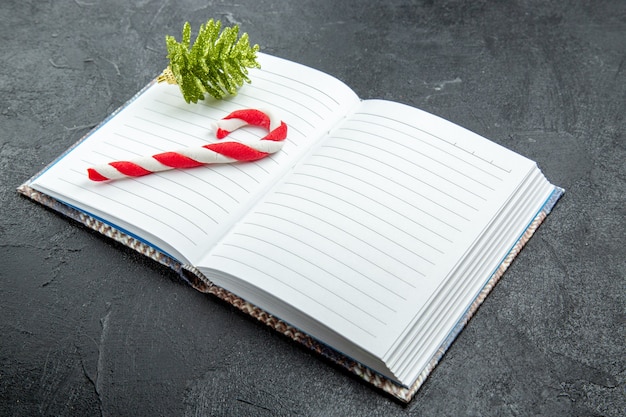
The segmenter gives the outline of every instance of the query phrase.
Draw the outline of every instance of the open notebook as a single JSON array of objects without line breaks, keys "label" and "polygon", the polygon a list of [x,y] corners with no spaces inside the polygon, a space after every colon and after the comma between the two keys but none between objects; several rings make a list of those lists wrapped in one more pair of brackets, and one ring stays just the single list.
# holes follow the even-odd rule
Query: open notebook
[{"label": "open notebook", "polygon": [[[346,368],[403,401],[409,401],[500,276],[563,192],[546,180],[534,162],[454,124],[417,109],[389,101],[359,99],[349,87],[328,75],[299,64],[259,53],[262,69],[250,71],[251,84],[243,86],[238,95],[221,101],[208,99],[198,104],[186,104],[176,86],[151,83],[52,164],[20,187],[18,191],[176,270],[197,289],[214,294]],[[288,136],[282,151],[255,162],[206,166],[102,183],[90,182],[85,171],[89,166],[214,142],[210,124],[233,111],[246,108],[271,108],[288,126]],[[249,140],[261,138],[265,132],[253,127],[232,132],[230,139]]]}]

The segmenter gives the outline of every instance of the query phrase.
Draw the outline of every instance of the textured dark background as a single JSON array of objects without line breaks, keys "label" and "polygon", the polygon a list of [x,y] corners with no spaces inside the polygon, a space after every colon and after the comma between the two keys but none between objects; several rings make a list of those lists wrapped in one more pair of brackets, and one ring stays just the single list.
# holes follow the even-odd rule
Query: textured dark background
[{"label": "textured dark background", "polygon": [[[317,1],[77,0],[3,0],[0,5],[0,386],[0,416],[207,416],[327,416],[331,415],[412,416],[625,416],[625,212],[626,1],[357,1],[321,0]],[[210,17],[240,24],[262,51],[313,66],[346,81],[362,98],[386,98],[406,103],[445,117],[536,160],[549,179],[568,192],[504,277],[409,406],[399,404],[223,304],[182,285],[173,273],[23,198],[15,192],[17,186],[57,156],[141,88],[166,65],[164,35],[178,34],[186,19],[196,28]]]}]

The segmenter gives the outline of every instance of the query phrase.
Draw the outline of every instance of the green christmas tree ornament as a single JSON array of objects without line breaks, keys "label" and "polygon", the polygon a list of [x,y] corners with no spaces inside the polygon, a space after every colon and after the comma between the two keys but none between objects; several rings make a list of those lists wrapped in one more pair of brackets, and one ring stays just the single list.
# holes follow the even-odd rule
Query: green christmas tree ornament
[{"label": "green christmas tree ornament", "polygon": [[170,64],[158,78],[158,82],[165,82],[178,85],[187,103],[203,100],[206,93],[217,99],[223,99],[227,94],[235,95],[244,82],[250,83],[248,76],[248,68],[260,68],[256,54],[259,49],[259,45],[250,46],[247,33],[243,33],[239,38],[239,26],[226,27],[221,31],[221,22],[211,19],[205,24],[201,25],[196,40],[190,48],[191,28],[189,21],[185,23],[182,33],[182,41],[178,42],[173,36],[166,36],[166,43]]}]

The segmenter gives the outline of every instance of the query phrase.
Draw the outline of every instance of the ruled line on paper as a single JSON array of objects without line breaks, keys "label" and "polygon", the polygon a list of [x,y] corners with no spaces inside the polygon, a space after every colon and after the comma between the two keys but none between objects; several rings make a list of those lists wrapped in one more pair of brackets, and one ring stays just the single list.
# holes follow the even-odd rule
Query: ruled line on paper
[{"label": "ruled line on paper", "polygon": [[[194,189],[188,186],[182,181],[176,181],[171,178],[171,176],[161,176],[161,180],[175,184],[176,187],[180,187],[194,193],[198,198],[201,198],[205,201],[216,206],[218,208],[225,214],[229,213],[227,209],[215,199],[211,199],[207,197],[203,194],[198,192],[198,188]],[[201,181],[208,186],[212,186],[215,191],[220,193],[223,195],[228,197],[234,201],[237,202],[235,198],[220,188],[215,187],[210,183],[205,181]],[[211,218],[216,224],[218,221],[212,218]],[[181,171],[184,173],[189,173],[186,171]]]},{"label": "ruled line on paper", "polygon": [[[188,200],[180,199],[177,195],[167,191],[166,188],[156,187],[144,181],[143,182],[140,178],[135,181],[141,182],[143,186],[171,197],[172,200],[176,202],[176,211],[169,207],[160,203],[156,200],[142,196],[146,200],[167,210],[173,213],[178,213],[184,205],[193,209],[203,217],[209,219],[216,224],[219,222],[198,207],[192,204]],[[192,221],[190,217],[179,215],[195,226],[200,231],[207,236],[206,230],[196,223],[196,219]],[[119,188],[116,185],[115,188]]]},{"label": "ruled line on paper", "polygon": [[[272,201],[269,201],[265,203],[296,211],[320,222],[324,223],[338,231],[339,231],[357,241],[359,241],[364,245],[394,261],[408,269],[422,276],[425,276],[425,274],[417,270],[412,266],[408,264],[401,259],[396,257],[389,253],[383,251],[379,248],[373,245],[336,224],[332,223],[327,220],[315,215],[310,212],[297,209],[287,205]],[[416,287],[414,283],[407,281],[400,277],[396,277],[405,284],[413,288]],[[266,214],[261,212],[260,212],[260,214]]]},{"label": "ruled line on paper", "polygon": [[[175,140],[170,136],[163,136],[162,134],[158,134],[153,130],[149,130],[133,125],[129,123],[125,123],[124,127],[132,129],[144,134],[161,139],[170,143],[174,144],[178,147],[188,147],[190,144]],[[185,131],[178,131],[176,132],[181,134],[185,137],[191,137],[200,141],[205,141],[205,138],[197,136]],[[146,119],[143,120],[151,124],[150,125],[154,129],[156,126],[163,127]],[[141,144],[145,144],[145,141],[137,140],[137,142]],[[143,119],[139,116],[134,117],[139,120]],[[174,129],[168,127],[169,130],[177,131]],[[119,135],[119,131],[115,133]]]},{"label": "ruled line on paper", "polygon": [[[359,181],[374,189],[386,194],[390,198],[400,201],[423,214],[445,226],[449,227],[457,232],[461,232],[461,230],[455,226],[436,216],[434,214],[424,210],[418,206],[395,194],[388,193],[388,191],[370,182],[366,182],[362,178],[344,171],[339,171],[329,167],[311,162],[306,162],[302,165],[329,170],[332,174],[340,174],[350,178],[356,181]],[[419,223],[394,209],[388,206],[384,206],[389,210],[398,214],[417,225],[427,230],[431,233],[452,244],[454,242],[448,237],[420,223]]]},{"label": "ruled line on paper", "polygon": [[[142,215],[151,219],[184,238],[191,244],[195,247],[197,245],[195,241],[185,234],[183,233],[177,228],[172,227],[172,226],[159,218],[151,215],[151,214],[144,212],[131,205],[127,204],[122,201],[106,197],[108,200],[125,208],[136,212]],[[99,194],[94,192],[89,188],[80,185],[70,181],[64,178],[59,178],[60,181],[68,184],[74,187],[79,188],[84,191],[90,193],[103,197],[103,196]]]},{"label": "ruled line on paper", "polygon": [[[311,207],[316,206],[326,209],[336,214],[346,220],[354,223],[378,236],[395,246],[399,247],[408,252],[416,256],[421,258],[422,256],[407,248],[401,245],[396,241],[387,236],[386,236],[379,232],[347,215],[332,208],[323,205],[314,200],[282,191],[277,191],[276,194],[283,195],[304,201],[311,204]],[[403,262],[404,266],[405,265],[418,274],[422,276],[427,274],[408,265]],[[405,281],[408,285],[414,286],[412,282]],[[362,237],[358,239],[362,241]],[[433,261],[427,261],[430,263]]]},{"label": "ruled line on paper", "polygon": [[[311,128],[315,128],[316,124],[312,121],[307,118],[303,118],[297,113],[291,110],[283,104],[279,105],[274,101],[270,100],[260,99],[249,94],[245,92],[240,92],[237,96],[244,97],[250,97],[255,99],[255,101],[264,103],[271,108],[279,110],[284,113],[292,114],[292,117],[297,118],[306,124]],[[243,103],[242,106],[246,106]]]},{"label": "ruled line on paper", "polygon": [[[161,152],[165,150],[161,147],[157,147],[152,144],[145,143],[145,141],[141,141],[131,136],[117,132],[115,132],[114,135],[126,141],[131,141],[143,146],[150,148],[154,150],[153,152]],[[141,156],[144,155],[137,152],[133,152],[128,149],[128,147],[124,147],[120,146],[118,142],[105,139],[101,142],[105,144],[133,154],[137,156]]]},{"label": "ruled line on paper", "polygon": [[[146,105],[143,109],[147,111],[158,115],[164,118],[175,120],[184,124],[192,126],[203,129],[210,129],[210,123],[215,119],[205,116],[203,116],[195,112],[191,112],[187,110],[176,107],[178,110],[182,110],[184,112],[193,114],[196,118],[206,118],[209,122],[206,124],[201,124],[190,121],[189,118],[178,117],[171,114],[165,111],[157,109],[147,106]],[[141,120],[147,121],[151,121],[151,119],[144,118]],[[166,103],[160,102],[162,103],[166,105]],[[167,126],[171,128],[168,124]]]},{"label": "ruled line on paper", "polygon": [[[274,91],[270,89],[266,89],[262,88],[257,85],[256,84],[253,88],[259,91],[263,91],[270,94],[275,97],[279,97],[285,102],[284,105],[288,103],[292,103],[298,106],[304,107],[308,111],[314,114],[319,120],[323,120],[324,118],[323,116],[309,106],[305,106],[300,102],[293,99],[285,96]],[[306,97],[311,98],[310,95]]]},{"label": "ruled line on paper", "polygon": [[[192,137],[201,141],[205,141],[207,138],[199,136],[193,134],[187,130],[182,130],[174,128],[171,124],[166,123],[162,122],[157,122],[149,118],[139,115],[135,115],[135,120],[141,120],[148,123],[152,126],[156,126],[156,127],[165,129],[173,131],[177,133],[182,134],[186,137]],[[160,137],[165,139],[165,137],[156,135],[151,129],[150,131],[143,129],[134,126],[135,129],[143,131],[152,135]]]},{"label": "ruled line on paper", "polygon": [[[378,173],[378,175],[388,181],[396,184],[407,190],[412,193],[419,196],[424,199],[436,205],[445,211],[450,213],[463,220],[469,223],[470,219],[452,210],[446,206],[426,195],[409,188],[399,183],[392,178],[388,176]],[[328,155],[317,154],[314,156],[331,159],[342,163],[346,163],[346,161],[340,158],[328,156]],[[356,166],[365,170],[370,170],[370,168],[351,162],[352,165]]]},{"label": "ruled line on paper", "polygon": [[[248,238],[257,240],[267,245],[273,246],[276,248],[289,254],[289,256],[296,259],[301,263],[305,263],[319,270],[332,277],[335,283],[339,282],[364,296],[376,304],[383,307],[391,312],[396,312],[393,308],[382,302],[374,296],[365,292],[360,288],[342,278],[328,269],[323,267],[318,263],[314,263],[309,259],[296,253],[292,250],[274,244],[266,239],[262,239],[255,235],[245,234],[239,232],[234,235],[244,236]],[[281,234],[302,244],[312,249],[318,250],[318,248],[313,248],[306,243],[299,239],[282,231],[270,228],[266,226],[247,222],[246,224],[258,227],[264,228],[274,233]],[[354,307],[374,318],[382,324],[386,323],[374,316],[363,307],[356,304],[340,296],[334,292],[322,287],[327,291],[340,297]],[[348,268],[355,272],[359,272],[337,259],[325,253],[324,255],[328,256],[337,262],[341,263]],[[244,246],[238,246],[243,250]],[[309,281],[314,278],[308,277]]]},{"label": "ruled line on paper", "polygon": [[[438,194],[442,194],[451,199],[461,204],[474,211],[478,211],[478,208],[463,200],[449,193],[445,192],[441,189],[434,186],[428,182],[406,171],[402,171],[398,169],[395,165],[371,158],[370,156],[360,152],[358,152],[353,149],[349,149],[334,145],[322,145],[323,148],[327,148],[338,149],[349,152],[355,155],[358,155],[378,163],[412,178],[418,182],[426,186],[431,189]],[[464,218],[460,213],[454,212],[456,214],[460,217]],[[451,211],[453,210],[447,209]]]},{"label": "ruled line on paper", "polygon": [[[249,222],[244,223],[257,227],[266,229],[270,231],[298,241],[306,245],[327,257],[351,270],[383,290],[396,297],[402,300],[407,300],[404,296],[390,288],[383,285],[378,281],[349,265],[338,257],[319,247],[309,245],[291,234],[284,232],[289,228],[279,229],[258,223]],[[363,261],[378,269],[384,273],[393,277],[401,281],[401,279],[391,272],[386,270],[344,245],[338,243],[327,236],[321,234],[310,228],[286,218],[281,217],[271,213],[257,212],[255,214],[266,216],[285,223],[295,227],[305,229],[305,232],[315,235],[333,245],[340,246],[344,251],[349,252]],[[348,283],[348,285],[372,299],[392,312],[397,312],[393,307],[383,303],[370,294],[364,292],[360,289]]]},{"label": "ruled line on paper", "polygon": [[[299,186],[307,189],[308,190],[313,190],[326,196],[339,200],[343,203],[352,207],[353,209],[362,211],[382,222],[401,233],[408,235],[415,240],[430,246],[429,244],[425,243],[406,232],[396,225],[386,220],[385,219],[370,212],[345,199],[333,194],[308,186],[304,186],[300,184],[291,182],[288,182],[284,184]],[[392,242],[396,245],[401,247],[412,254],[416,257],[421,259],[430,265],[434,265],[435,261],[419,253],[400,244],[396,240],[392,240],[373,228],[353,219],[351,220],[358,223],[365,228]],[[327,206],[323,206],[330,210],[336,211]],[[290,196],[295,197],[295,195],[289,194]],[[444,252],[437,250],[442,253]]]},{"label": "ruled line on paper", "polygon": [[[129,194],[134,197],[140,198],[143,201],[150,203],[175,216],[185,221],[191,225],[202,234],[207,235],[207,232],[202,227],[198,225],[196,220],[193,220],[189,217],[181,214],[181,210],[174,210],[173,205],[171,204],[163,204],[158,200],[147,196],[134,193],[128,190],[124,187],[114,182],[110,182],[105,184],[99,184],[105,187],[111,187],[121,192]],[[141,181],[139,178],[128,178],[127,181],[140,182],[144,188],[145,187],[169,196],[180,206],[186,206],[191,207],[200,213],[205,217],[209,218],[214,221],[211,217],[204,213],[198,208],[192,205],[186,201],[179,198],[175,195]],[[109,196],[90,191],[110,201],[120,204],[126,205],[119,199],[115,199]],[[135,208],[135,211],[142,213],[152,218],[155,217],[147,212]],[[188,236],[184,236],[190,240],[192,239]],[[73,184],[80,187],[78,184],[74,183]],[[69,180],[65,180],[63,181],[70,182]]]},{"label": "ruled line on paper", "polygon": [[[387,211],[395,213],[402,217],[402,218],[451,242],[450,240],[432,231],[424,225],[417,222],[387,205],[383,204],[359,191],[347,187],[331,179],[300,172],[295,172],[293,176],[304,176],[326,182],[344,189],[348,192],[360,195],[372,203],[380,205]],[[431,243],[427,242],[404,229],[375,214],[370,211],[364,209],[363,207],[352,204],[355,209],[359,209],[369,215],[383,222],[402,233],[440,253],[442,254],[445,252],[440,248],[435,246]],[[302,186],[310,190],[313,190],[340,199],[344,202],[346,202],[346,200],[335,195],[311,186],[305,186],[292,182],[287,182],[287,184]]]},{"label": "ruled line on paper", "polygon": [[[215,254],[214,256],[228,260],[237,264],[245,266],[256,271],[257,272],[282,284],[301,295],[313,302],[314,304],[322,307],[356,328],[374,338],[378,337],[374,332],[365,328],[329,306],[312,297],[290,283],[275,276],[268,274],[267,270],[262,270],[251,264],[247,263],[244,259],[229,257],[223,254]],[[298,275],[324,290],[327,290],[317,283],[302,275],[296,270],[281,263],[274,259],[269,260],[281,267],[286,269],[294,274]],[[258,256],[264,256],[264,254],[253,251],[247,248],[228,243],[224,243],[225,246],[230,246],[246,252],[252,253]],[[342,298],[337,294],[328,292],[329,293],[351,305],[350,301]],[[368,312],[364,312],[368,315],[379,321],[378,317],[372,316]]]},{"label": "ruled line on paper", "polygon": [[[347,131],[352,131],[363,134],[394,143],[413,153],[419,154],[427,159],[440,165],[445,169],[456,173],[491,191],[496,191],[493,187],[473,177],[466,171],[462,171],[453,167],[439,159],[434,155],[422,152],[414,147],[407,146],[405,142],[394,140],[389,137],[383,137],[376,135],[371,132],[360,129],[350,128],[344,126],[338,130],[338,132],[346,130]],[[419,138],[406,134],[406,133],[389,127],[376,124],[376,126],[379,126],[389,130],[392,130],[409,138],[419,140]],[[469,192],[484,200],[486,200],[485,196],[480,195],[475,191],[465,189]],[[400,155],[394,153],[393,155],[408,162],[412,162],[412,161]],[[422,168],[435,175],[439,175],[437,173],[420,166]],[[343,139],[355,141],[357,139],[343,137]],[[455,185],[461,187],[457,184],[448,179],[448,181]],[[385,148],[375,147],[379,150],[386,150]],[[450,155],[448,152],[446,155]]]},{"label": "ruled line on paper", "polygon": [[[486,159],[482,158],[477,155],[472,153],[464,148],[459,146],[454,142],[450,142],[442,137],[438,136],[431,132],[419,128],[403,121],[377,114],[361,112],[353,114],[354,116],[363,115],[372,118],[379,118],[386,119],[419,131],[457,149],[462,151],[468,155],[476,158],[486,163],[486,165],[494,167],[503,172],[509,173],[512,171],[508,168],[502,167]],[[448,153],[453,157],[464,162],[468,163],[468,161],[461,158],[456,155],[425,141],[422,142],[428,145],[432,146],[444,152]],[[481,170],[485,173],[501,181],[504,180],[492,172],[482,169],[474,164],[470,164],[476,168]],[[364,122],[368,122],[367,120],[355,119]],[[370,120],[369,123],[377,124]]]},{"label": "ruled line on paper", "polygon": [[[338,135],[344,128],[333,134],[332,138],[369,148],[375,151],[375,156],[357,151],[355,146],[345,148],[338,146],[333,146],[337,149],[341,149],[352,154],[362,156],[373,163],[387,166],[405,174],[427,186],[437,192],[439,192],[476,211],[478,209],[464,199],[445,192],[439,187],[434,186],[425,180],[415,175],[410,174],[405,170],[400,171],[396,165],[396,161],[403,161],[409,164],[410,167],[427,172],[436,178],[444,181],[453,187],[463,191],[483,201],[487,201],[487,196],[482,194],[477,190],[471,189],[461,185],[448,177],[449,173],[445,171],[438,172],[428,168],[412,159],[407,158],[397,152],[393,152],[384,147],[369,143],[362,139],[355,138]],[[374,135],[367,132],[359,132],[379,140],[390,140],[387,138]],[[387,162],[385,156],[390,156],[394,164]],[[324,147],[333,147],[331,144]],[[429,162],[434,160],[428,157]],[[412,149],[407,147],[408,151]]]},{"label": "ruled line on paper", "polygon": [[[193,171],[189,170],[185,170],[181,172],[185,175],[191,176],[202,182],[202,183],[220,193],[230,198],[236,204],[240,203],[240,200],[238,199],[230,193],[225,190],[231,189],[228,187],[218,187],[213,183],[205,180],[203,177],[195,175]],[[240,188],[245,193],[251,192],[240,184],[240,183],[233,180],[229,177],[223,174],[221,170],[214,169],[211,167],[205,166],[204,168],[214,171],[212,173],[219,176],[223,179],[228,181],[232,186]]]},{"label": "ruled line on paper", "polygon": [[[186,114],[193,115],[190,117],[205,119],[210,122],[215,120],[217,118],[206,115],[202,113],[204,106],[197,106],[193,105],[185,106],[180,105],[180,103],[176,104],[166,100],[159,98],[154,98],[153,102],[174,110],[182,112]],[[176,96],[173,94],[169,94],[166,92],[163,94],[171,97]],[[229,113],[221,109],[219,110],[225,115]]]},{"label": "ruled line on paper", "polygon": [[[299,85],[308,87],[308,88],[317,92],[321,94],[332,101],[337,105],[341,104],[332,96],[328,94],[324,91],[311,84],[305,83],[304,84],[301,80],[297,80],[284,74],[281,74],[267,70],[262,70],[258,72],[261,74],[270,74],[273,76],[283,79],[289,80]],[[304,95],[310,96],[310,95],[303,92]],[[331,107],[327,106],[328,109],[331,110]],[[287,87],[290,88],[292,87]]]}]

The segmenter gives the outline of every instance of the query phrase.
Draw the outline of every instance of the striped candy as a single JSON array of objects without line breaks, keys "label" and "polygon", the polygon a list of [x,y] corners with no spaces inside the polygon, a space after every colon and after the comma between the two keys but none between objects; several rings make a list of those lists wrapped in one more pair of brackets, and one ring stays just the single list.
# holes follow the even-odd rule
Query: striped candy
[{"label": "striped candy", "polygon": [[149,157],[144,157],[128,161],[120,161],[112,162],[87,169],[89,179],[93,181],[104,181],[132,177],[137,177],[160,171],[196,167],[207,164],[255,161],[280,150],[284,143],[287,133],[287,125],[270,113],[254,109],[247,109],[234,111],[214,124],[217,139],[222,139],[234,130],[247,125],[253,125],[267,129],[269,133],[258,141],[248,142],[225,141],[208,144],[197,148],[190,148],[157,154]]}]

